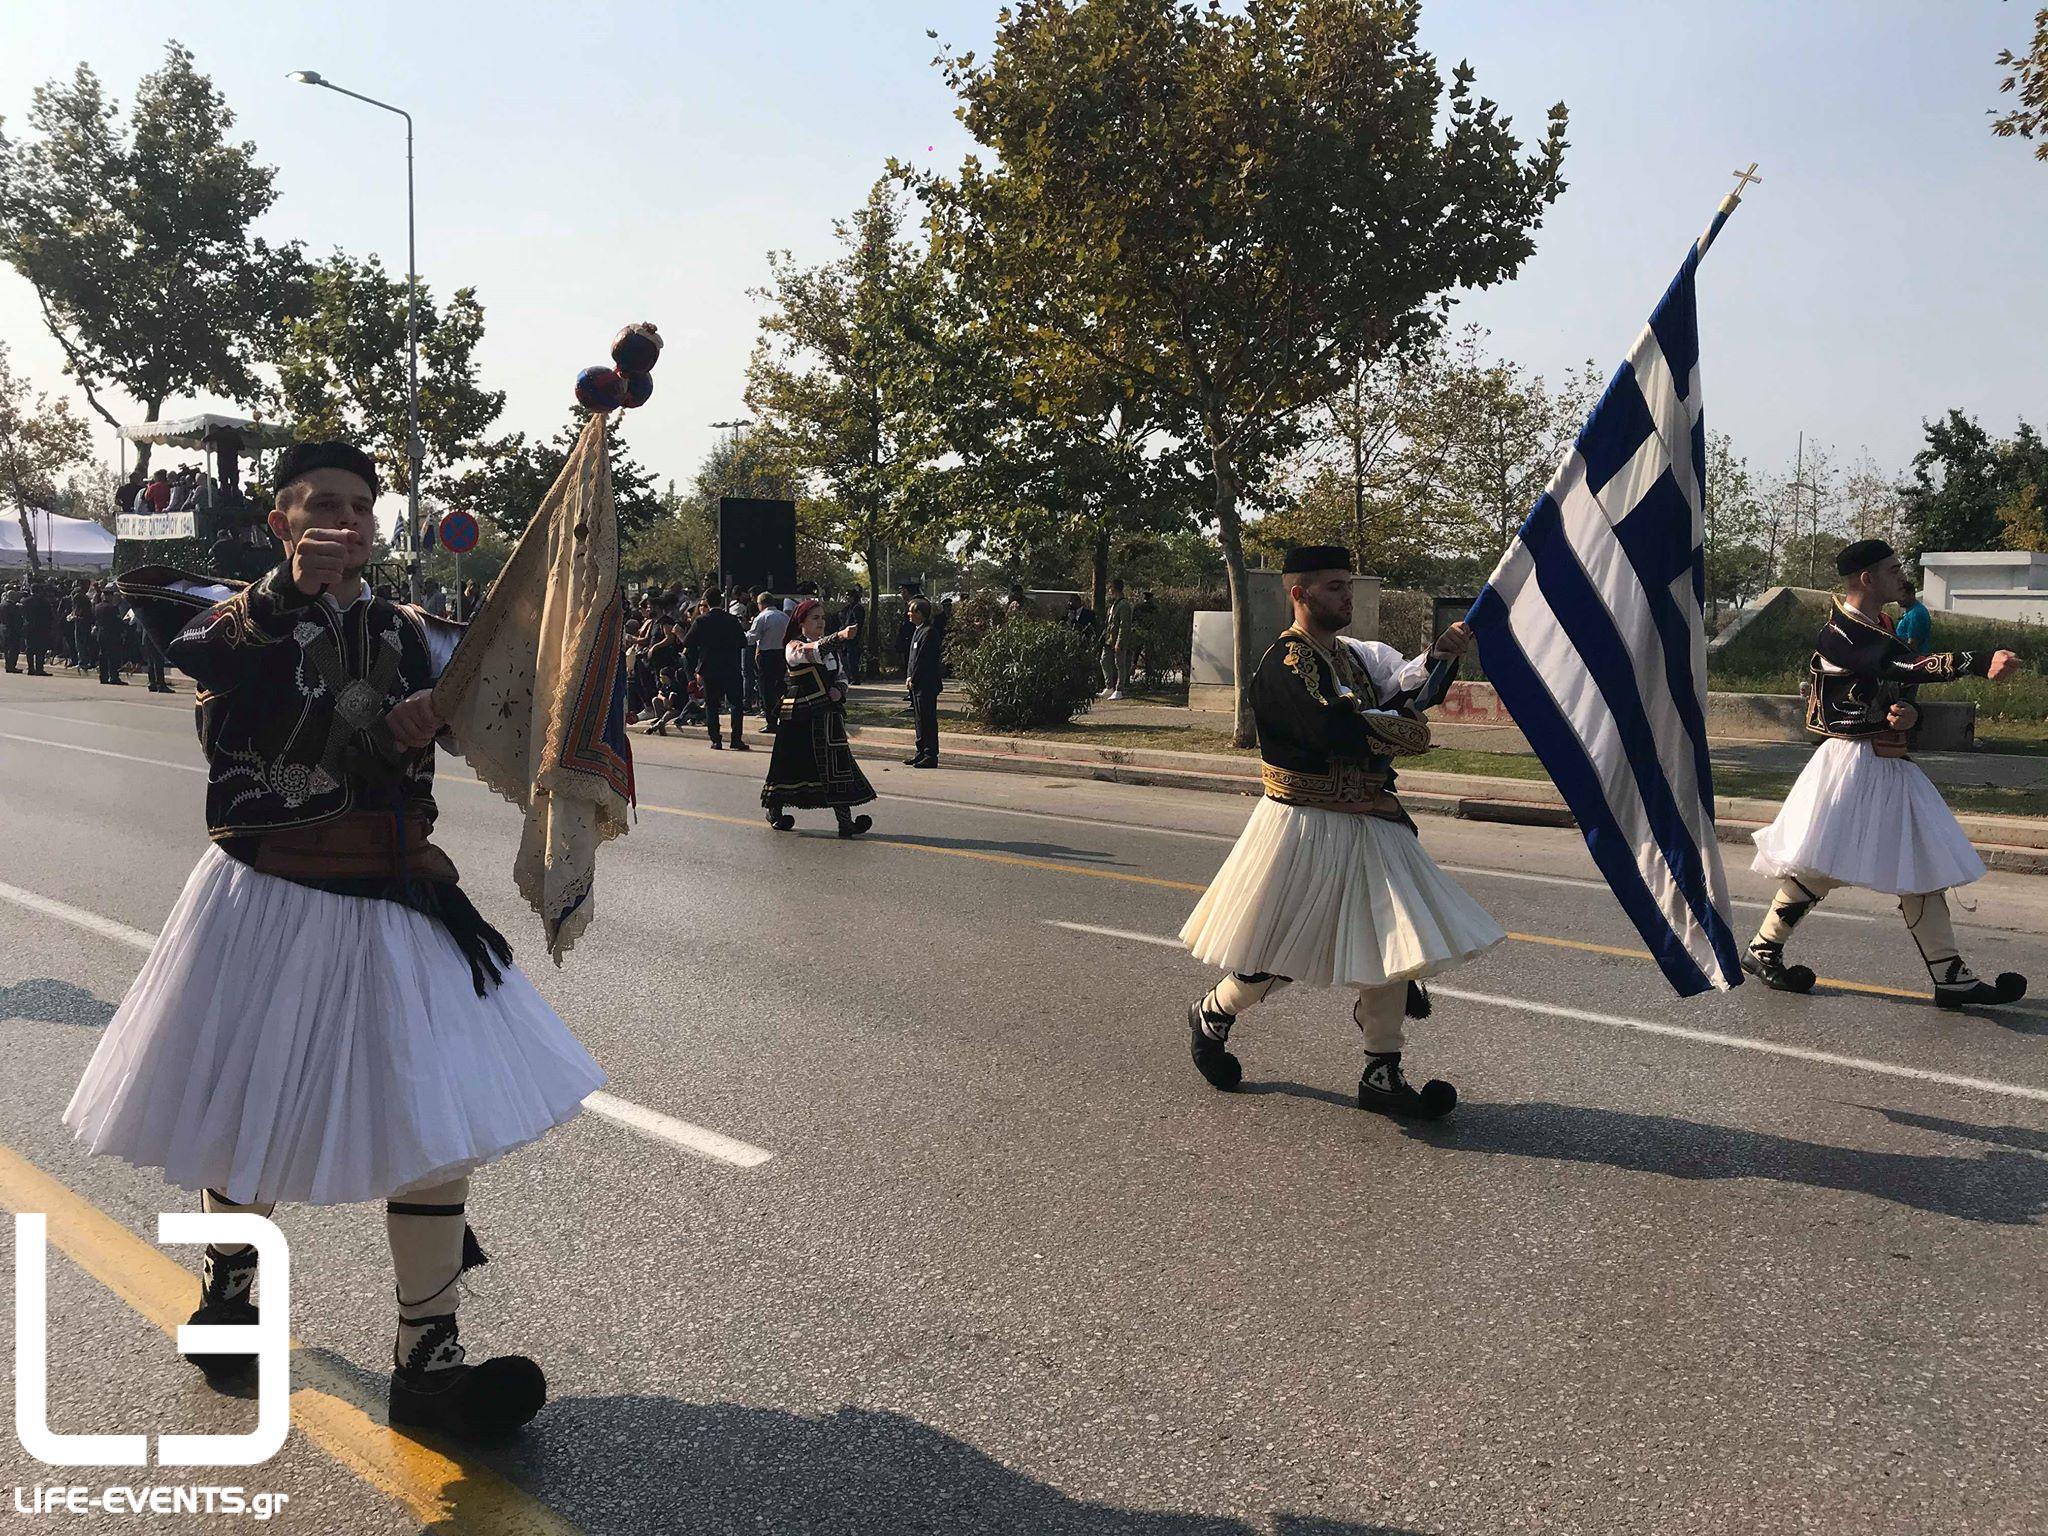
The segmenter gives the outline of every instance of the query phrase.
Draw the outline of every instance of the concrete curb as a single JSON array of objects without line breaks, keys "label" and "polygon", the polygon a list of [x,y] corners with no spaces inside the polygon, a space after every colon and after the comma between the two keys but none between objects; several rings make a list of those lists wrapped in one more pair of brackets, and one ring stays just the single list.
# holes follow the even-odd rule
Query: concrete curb
[{"label": "concrete curb", "polygon": [[[968,768],[1252,796],[1261,794],[1261,778],[1238,761],[1210,754],[1125,750],[1087,745],[955,733],[943,736],[943,761]],[[1416,771],[1400,775],[1401,802],[1412,813],[1518,825],[1570,827],[1576,823],[1548,782]],[[2048,820],[1962,815],[1957,818],[1991,871],[2048,876]],[[1752,834],[1777,814],[1778,802],[1728,797],[1717,802],[1716,836],[1720,843],[1748,847]],[[899,757],[915,747],[912,730],[861,725],[849,729],[854,756],[872,761]]]}]

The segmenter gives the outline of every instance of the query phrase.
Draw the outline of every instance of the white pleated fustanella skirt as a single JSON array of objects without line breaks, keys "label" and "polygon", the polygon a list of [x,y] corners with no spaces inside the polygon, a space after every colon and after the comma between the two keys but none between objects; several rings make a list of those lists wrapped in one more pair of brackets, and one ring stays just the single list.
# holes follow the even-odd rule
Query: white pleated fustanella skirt
[{"label": "white pleated fustanella skirt", "polygon": [[1268,973],[1319,986],[1374,986],[1430,976],[1470,960],[1506,939],[1503,930],[1477,902],[1433,863],[1413,831],[1377,817],[1286,805],[1262,798],[1227,859],[1182,928],[1180,938],[1195,957],[1216,968],[1247,974]]},{"label": "white pleated fustanella skirt", "polygon": [[201,858],[77,1087],[63,1121],[92,1151],[161,1170],[187,1190],[216,1189],[232,1200],[333,1204],[384,1199],[404,1190],[457,1177],[574,1117],[583,1098],[606,1081],[594,1060],[516,966],[479,998],[466,960],[439,923],[395,902],[333,894],[262,874],[211,847]]},{"label": "white pleated fustanella skirt", "polygon": [[1983,862],[1939,792],[1919,765],[1906,758],[1880,758],[1868,742],[1830,737],[1813,754],[1772,823],[1753,834],[1756,851],[1751,868],[1775,878],[1805,874],[1892,894],[1925,894],[1978,880],[1987,873]]}]

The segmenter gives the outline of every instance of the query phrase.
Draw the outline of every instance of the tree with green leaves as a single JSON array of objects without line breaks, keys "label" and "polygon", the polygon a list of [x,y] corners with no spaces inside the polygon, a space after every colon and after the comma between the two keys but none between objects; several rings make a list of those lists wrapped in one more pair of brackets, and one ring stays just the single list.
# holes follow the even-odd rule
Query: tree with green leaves
[{"label": "tree with green leaves", "polygon": [[2013,439],[2000,441],[1961,410],[1951,409],[1942,419],[1923,423],[1926,444],[1913,458],[1911,480],[1900,486],[1907,546],[1912,554],[1933,550],[1986,550],[2004,547],[2000,508],[2010,506],[2025,485],[2048,487],[2048,446],[2033,427],[2022,421]]},{"label": "tree with green leaves", "polygon": [[2009,500],[1998,508],[2003,548],[2016,551],[2048,552],[2048,485],[2034,483],[2018,487]]},{"label": "tree with green leaves", "polygon": [[984,349],[997,366],[977,370],[972,378],[950,371],[940,392],[949,445],[959,460],[942,481],[955,526],[966,536],[963,552],[1017,570],[1054,560],[1064,569],[1085,569],[1095,609],[1103,612],[1113,561],[1138,545],[1192,527],[1203,487],[1186,424],[1163,422],[1115,376],[1070,352],[1055,359],[1010,359]]},{"label": "tree with green leaves", "polygon": [[[255,364],[273,352],[280,324],[300,303],[304,269],[297,245],[272,246],[249,231],[275,201],[274,169],[257,163],[254,144],[228,139],[236,117],[188,50],[172,41],[158,70],[142,79],[126,121],[95,72],[81,63],[70,79],[38,87],[27,118],[35,138],[10,137],[0,128],[0,256],[31,285],[47,326],[92,409],[112,426],[122,425],[102,393],[117,388],[140,404],[145,420],[157,420],[167,400],[204,391],[247,402],[260,396]],[[137,459],[146,468],[151,446],[142,444]]]},{"label": "tree with green leaves", "polygon": [[15,510],[32,572],[40,569],[30,510],[50,508],[59,496],[58,476],[87,462],[91,452],[88,424],[74,413],[67,402],[36,390],[28,379],[13,373],[6,344],[0,341],[0,494]]},{"label": "tree with green leaves", "polygon": [[912,330],[929,322],[945,298],[943,277],[930,256],[902,236],[902,212],[892,180],[885,176],[875,183],[864,206],[833,227],[843,253],[826,265],[801,269],[786,251],[769,255],[771,283],[754,294],[770,306],[748,369],[745,403],[760,418],[759,443],[792,467],[815,499],[825,541],[866,568],[872,614],[877,611],[883,548],[929,536],[945,522],[930,473],[943,447],[934,398],[935,357]]},{"label": "tree with green leaves", "polygon": [[1351,549],[1357,569],[1394,586],[1434,586],[1462,583],[1466,562],[1448,556],[1424,517],[1413,514],[1397,487],[1384,495],[1370,494],[1361,502],[1356,494],[1357,482],[1339,459],[1308,462],[1291,486],[1287,502],[1246,525],[1247,545],[1275,569],[1288,547],[1300,544],[1336,544]]},{"label": "tree with green leaves", "polygon": [[1397,352],[1436,328],[1453,292],[1509,278],[1529,256],[1542,212],[1562,191],[1565,114],[1561,104],[1529,156],[1496,104],[1474,94],[1472,70],[1460,64],[1447,84],[1419,43],[1413,0],[1249,0],[1233,10],[1169,0],[1023,0],[1002,13],[991,58],[943,53],[938,63],[960,100],[959,118],[993,159],[969,158],[955,178],[921,182],[951,266],[974,272],[1000,326],[1021,339],[1044,333],[1112,370],[1162,415],[1188,417],[1204,459],[1236,617],[1237,741],[1254,738],[1248,691],[1261,638],[1249,631],[1242,508],[1298,439],[1300,414],[1344,387],[1347,363]]},{"label": "tree with green leaves", "polygon": [[1401,410],[1406,507],[1429,525],[1443,552],[1468,564],[1482,576],[1493,567],[1546,486],[1605,386],[1597,366],[1588,361],[1555,388],[1512,360],[1490,355],[1484,329],[1469,325],[1453,350],[1418,375],[1416,386],[1405,394]]},{"label": "tree with green leaves", "polygon": [[1703,521],[1707,628],[1712,634],[1718,614],[1731,607],[1737,608],[1768,585],[1772,577],[1771,550],[1767,547],[1768,503],[1745,458],[1737,453],[1728,434],[1710,430],[1706,436],[1706,490]]},{"label": "tree with green leaves", "polygon": [[2033,37],[2029,50],[2023,54],[2001,49],[1995,61],[2009,72],[1999,86],[2000,92],[2015,95],[2018,103],[2011,111],[1995,117],[1992,128],[1995,135],[2030,140],[2041,138],[2034,151],[2036,159],[2048,160],[2048,7],[2035,12]]},{"label": "tree with green leaves", "polygon": [[[580,406],[573,406],[567,423],[551,440],[531,442],[519,432],[475,449],[476,462],[459,475],[452,477],[438,495],[447,506],[467,510],[508,539],[516,540],[528,525],[561,472],[590,415]],[[616,416],[608,427],[614,494],[622,549],[663,516],[663,503],[654,488],[654,477],[631,456]]]},{"label": "tree with green leaves", "polygon": [[[409,405],[406,282],[388,275],[378,257],[358,259],[338,251],[310,271],[305,310],[287,324],[278,356],[275,398],[283,416],[303,438],[346,438],[371,453],[383,468],[389,488],[401,495],[409,490]],[[434,490],[479,450],[480,439],[502,411],[505,394],[479,386],[474,354],[483,336],[484,312],[473,288],[459,288],[447,304],[438,308],[424,282],[418,288],[419,390],[423,496]]]},{"label": "tree with green leaves", "polygon": [[[1334,470],[1349,510],[1349,537],[1330,541],[1346,543],[1360,561],[1374,561],[1385,541],[1384,519],[1372,516],[1399,502],[1398,488],[1404,477],[1403,403],[1421,393],[1430,368],[1441,356],[1432,349],[1405,357],[1389,354],[1351,356],[1344,359],[1344,387],[1327,398],[1322,407],[1322,430],[1315,439],[1320,470]],[[1328,488],[1331,477],[1326,473],[1318,478]],[[1376,530],[1369,525],[1376,520],[1383,526]]]}]

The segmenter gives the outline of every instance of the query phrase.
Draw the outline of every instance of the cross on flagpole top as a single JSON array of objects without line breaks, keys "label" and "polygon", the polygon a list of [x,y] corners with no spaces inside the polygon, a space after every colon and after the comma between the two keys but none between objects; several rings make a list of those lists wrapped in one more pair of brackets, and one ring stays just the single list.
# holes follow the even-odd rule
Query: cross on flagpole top
[{"label": "cross on flagpole top", "polygon": [[1762,179],[1757,173],[1757,163],[1752,161],[1747,170],[1739,170],[1731,173],[1736,177],[1736,186],[1720,200],[1714,218],[1709,227],[1696,244],[1699,254],[1703,257],[1731,213],[1740,203],[1744,193],[1751,184],[1761,184]]}]

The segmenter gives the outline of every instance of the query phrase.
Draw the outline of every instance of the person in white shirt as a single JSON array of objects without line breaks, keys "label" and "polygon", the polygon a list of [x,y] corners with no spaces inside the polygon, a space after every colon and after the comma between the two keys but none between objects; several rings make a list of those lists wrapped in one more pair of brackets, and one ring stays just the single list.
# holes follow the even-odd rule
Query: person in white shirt
[{"label": "person in white shirt", "polygon": [[[743,713],[750,712],[758,706],[759,686],[754,647],[751,643],[742,643],[742,681],[741,708]],[[733,597],[727,609],[744,628],[750,626],[757,610],[753,590],[742,587],[732,587]]]},{"label": "person in white shirt", "polygon": [[790,625],[790,615],[781,608],[772,594],[764,592],[759,597],[759,607],[747,634],[748,645],[754,655],[767,734],[776,734],[780,724],[787,672],[784,648]]}]

